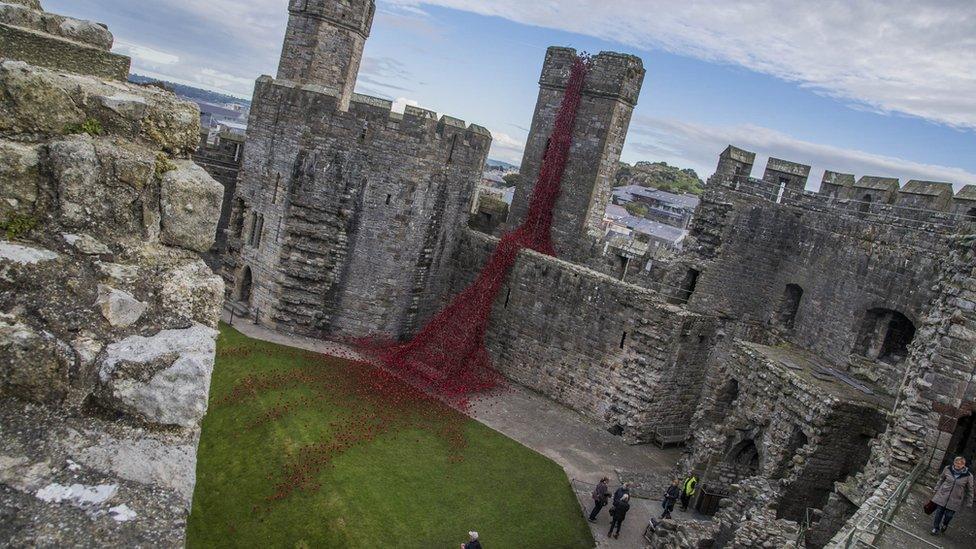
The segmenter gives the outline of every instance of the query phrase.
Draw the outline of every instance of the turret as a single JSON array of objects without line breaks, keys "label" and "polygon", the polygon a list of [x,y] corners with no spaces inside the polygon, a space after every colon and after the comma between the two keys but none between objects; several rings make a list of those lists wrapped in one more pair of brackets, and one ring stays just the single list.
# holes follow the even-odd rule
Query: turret
[{"label": "turret", "polygon": [[[573,133],[573,143],[562,182],[562,190],[555,207],[552,233],[557,255],[571,259],[579,248],[580,238],[590,230],[598,228],[612,191],[612,184],[633,110],[641,89],[645,72],[640,58],[613,52],[602,52],[593,57],[583,86],[583,97],[578,111]],[[577,52],[571,48],[551,47],[547,52],[540,79],[540,90],[521,167],[519,180],[508,224],[513,227],[521,223],[527,213],[530,196],[541,168],[549,140]]]},{"label": "turret", "polygon": [[316,85],[332,90],[339,96],[339,108],[346,111],[352,96],[362,57],[365,42],[369,35],[375,9],[374,0],[289,0],[289,19],[276,78],[294,82],[300,85]]}]

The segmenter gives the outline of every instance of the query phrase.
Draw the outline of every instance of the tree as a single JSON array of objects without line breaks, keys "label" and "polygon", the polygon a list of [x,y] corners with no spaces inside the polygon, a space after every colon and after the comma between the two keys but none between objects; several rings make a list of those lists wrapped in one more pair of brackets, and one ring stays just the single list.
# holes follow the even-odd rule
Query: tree
[{"label": "tree", "polygon": [[625,205],[627,212],[634,216],[639,217],[645,217],[648,212],[648,208],[646,204],[641,203],[637,202],[631,202]]},{"label": "tree", "polygon": [[503,179],[508,186],[516,186],[519,178],[519,173],[511,173],[503,176]]}]

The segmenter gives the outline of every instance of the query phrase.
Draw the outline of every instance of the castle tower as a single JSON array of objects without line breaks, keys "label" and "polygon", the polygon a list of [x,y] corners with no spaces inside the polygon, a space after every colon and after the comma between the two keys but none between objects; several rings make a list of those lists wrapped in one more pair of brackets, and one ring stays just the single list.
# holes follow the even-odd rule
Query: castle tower
[{"label": "castle tower", "polygon": [[[598,229],[612,192],[612,184],[632,114],[641,89],[645,72],[639,57],[611,52],[602,52],[593,58],[585,83],[573,135],[573,142],[562,183],[562,191],[556,204],[552,231],[558,257],[573,259],[582,253],[580,242],[589,229]],[[570,48],[550,47],[547,53],[540,80],[540,89],[509,220],[509,227],[518,226],[526,215],[531,194],[542,165],[550,134],[566,88],[576,51]]]},{"label": "castle tower", "polygon": [[289,0],[289,19],[276,78],[302,84],[322,86],[339,94],[341,111],[347,109],[354,89],[366,39],[369,35],[375,9],[374,0]]}]

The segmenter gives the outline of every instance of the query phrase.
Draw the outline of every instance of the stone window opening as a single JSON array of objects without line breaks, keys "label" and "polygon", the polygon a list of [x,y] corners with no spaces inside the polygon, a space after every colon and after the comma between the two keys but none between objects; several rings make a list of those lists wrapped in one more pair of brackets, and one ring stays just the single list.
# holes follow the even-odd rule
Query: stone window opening
[{"label": "stone window opening", "polygon": [[262,237],[264,215],[252,214],[252,223],[249,241],[250,245],[256,248],[260,246]]},{"label": "stone window opening", "polygon": [[453,154],[454,154],[457,142],[457,135],[453,135],[448,156],[445,164],[452,164],[453,160]]},{"label": "stone window opening", "polygon": [[855,352],[870,359],[874,359],[892,364],[896,364],[908,356],[908,348],[914,337],[916,329],[913,323],[902,313],[898,311],[884,308],[875,308],[867,311],[862,322],[857,345]]},{"label": "stone window opening", "polygon": [[696,288],[700,274],[699,270],[690,267],[687,271],[679,289],[676,301],[680,304],[687,304]]},{"label": "stone window opening", "polygon": [[776,317],[777,324],[785,329],[790,330],[794,329],[795,319],[802,299],[803,289],[799,285],[790,283],[786,285]]},{"label": "stone window opening", "polygon": [[366,120],[363,124],[359,138],[359,141],[362,142],[366,140],[368,134],[368,130],[369,124]]},{"label": "stone window opening", "polygon": [[[948,465],[955,456],[973,456],[976,451],[976,411],[958,419],[954,431],[944,458],[943,457],[942,467]],[[968,463],[971,467],[973,463]]]},{"label": "stone window opening", "polygon": [[861,202],[858,207],[859,212],[865,213],[869,212],[871,207],[872,201],[872,197],[870,194],[866,194],[861,198]]},{"label": "stone window opening", "polygon": [[971,208],[967,211],[966,216],[970,221],[975,220],[976,220],[976,207],[972,207],[974,208]]},{"label": "stone window opening", "polygon": [[258,215],[256,212],[252,212],[250,218],[248,241],[249,244],[253,244],[255,237],[255,233],[257,226]]},{"label": "stone window opening", "polygon": [[272,204],[277,204],[279,196],[280,189],[281,183],[281,174],[276,172],[276,177],[275,181],[274,192],[272,198]]},{"label": "stone window opening", "polygon": [[392,197],[391,193],[386,195],[385,203],[386,205],[390,205]]},{"label": "stone window opening", "polygon": [[783,198],[786,191],[787,186],[788,182],[788,178],[784,177],[780,177],[778,185],[779,185],[775,202],[778,203],[782,203]]},{"label": "stone window opening", "polygon": [[620,341],[619,345],[620,349],[624,349],[625,344],[627,336],[627,332],[623,331]]},{"label": "stone window opening", "polygon": [[233,216],[231,224],[232,233],[235,238],[239,238],[243,235],[245,216],[245,210],[246,206],[242,198],[236,198],[235,206],[233,209]]},{"label": "stone window opening", "polygon": [[245,303],[250,304],[252,285],[253,284],[251,268],[249,266],[245,266],[242,271],[239,288],[237,294],[238,301]]}]

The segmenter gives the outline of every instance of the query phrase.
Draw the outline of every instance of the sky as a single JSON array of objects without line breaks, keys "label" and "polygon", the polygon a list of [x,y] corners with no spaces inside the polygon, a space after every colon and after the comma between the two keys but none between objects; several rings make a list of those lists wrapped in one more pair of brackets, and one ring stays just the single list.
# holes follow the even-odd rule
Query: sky
[{"label": "sky", "polygon": [[[809,188],[817,189],[824,169],[856,174],[945,181],[957,185],[976,184],[976,4],[973,0],[797,1],[714,0],[377,0],[377,11],[357,84],[358,92],[394,100],[396,109],[417,105],[488,127],[494,136],[490,157],[518,165],[530,124],[546,47],[557,44],[592,53],[609,50],[641,56],[647,73],[622,156],[623,161],[659,161],[696,170],[703,179],[713,172],[720,152],[729,144],[758,153],[753,175],[759,177],[768,156],[812,165]],[[249,98],[257,76],[275,73],[287,18],[287,0],[42,0],[46,10],[106,23],[116,38],[113,50],[132,57],[132,72]]]}]

